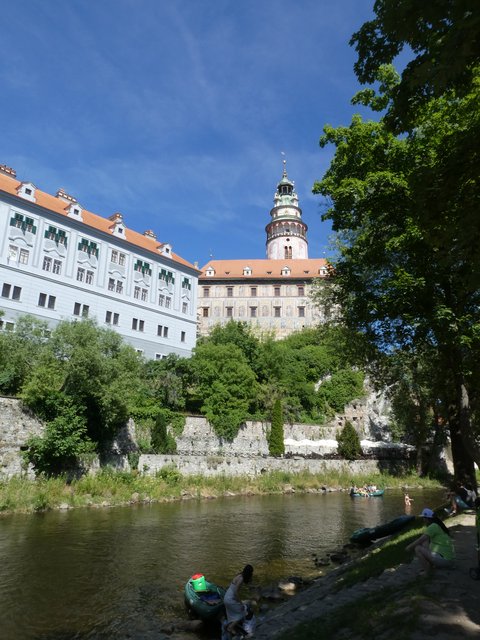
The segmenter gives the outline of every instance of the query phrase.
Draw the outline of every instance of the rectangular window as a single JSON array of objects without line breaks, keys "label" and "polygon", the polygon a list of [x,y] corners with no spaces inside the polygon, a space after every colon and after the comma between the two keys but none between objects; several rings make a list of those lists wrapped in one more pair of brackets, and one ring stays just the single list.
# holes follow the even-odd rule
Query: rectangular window
[{"label": "rectangular window", "polygon": [[48,308],[54,311],[56,302],[56,297],[51,295],[49,296],[48,297]]},{"label": "rectangular window", "polygon": [[36,234],[37,229],[32,218],[30,218],[18,213],[15,213],[14,217],[10,219],[10,225],[20,229],[25,233],[27,231],[31,233]]},{"label": "rectangular window", "polygon": [[17,247],[14,245],[10,245],[9,248],[9,252],[8,259],[13,261],[17,261],[18,257],[18,247]]},{"label": "rectangular window", "polygon": [[29,255],[29,251],[25,249],[21,249],[20,251],[19,258],[19,263],[22,264],[28,264]]},{"label": "rectangular window", "polygon": [[232,318],[233,316],[233,307],[226,307],[226,315],[228,318]]},{"label": "rectangular window", "polygon": [[165,295],[163,294],[159,294],[159,298],[158,302],[159,306],[164,306],[165,304]]},{"label": "rectangular window", "polygon": [[62,265],[62,261],[58,260],[54,260],[53,262],[53,266],[52,271],[53,273],[58,275],[61,274]]},{"label": "rectangular window", "polygon": [[123,293],[123,282],[121,281],[117,281],[116,284],[116,292],[119,293]]},{"label": "rectangular window", "polygon": [[163,326],[161,325],[157,325],[157,336],[161,336],[163,331]]},{"label": "rectangular window", "polygon": [[12,296],[12,300],[20,300],[21,292],[21,287],[15,286],[13,288]]},{"label": "rectangular window", "polygon": [[141,300],[143,301],[147,301],[148,299],[148,290],[146,289],[142,289],[141,294]]},{"label": "rectangular window", "polygon": [[188,304],[187,302],[183,302],[182,305],[182,313],[187,313],[188,311]]},{"label": "rectangular window", "polygon": [[137,330],[143,332],[144,330],[144,320],[141,320],[134,318],[132,320],[132,328],[133,330]]},{"label": "rectangular window", "polygon": [[140,297],[140,287],[136,286],[134,288],[134,297],[135,299],[139,299]]},{"label": "rectangular window", "polygon": [[250,317],[254,318],[257,317],[257,307],[250,307]]},{"label": "rectangular window", "polygon": [[82,282],[84,281],[85,277],[85,269],[79,267],[77,270],[77,275],[76,277],[77,281]]},{"label": "rectangular window", "polygon": [[169,271],[165,269],[161,269],[159,273],[159,279],[164,281],[168,285],[169,283],[174,284],[175,280],[173,272]]},{"label": "rectangular window", "polygon": [[74,309],[73,313],[75,316],[79,316],[81,312],[81,304],[76,302],[75,304],[74,302]]},{"label": "rectangular window", "polygon": [[204,307],[202,310],[202,316],[204,317],[208,317],[209,315],[209,309],[208,307]]},{"label": "rectangular window", "polygon": [[184,277],[182,281],[182,288],[184,289],[191,290],[191,283],[189,278],[185,277]]},{"label": "rectangular window", "polygon": [[99,250],[96,242],[90,241],[86,239],[82,239],[78,244],[78,250],[86,253],[90,256],[92,255],[98,258]]},{"label": "rectangular window", "polygon": [[167,296],[166,295],[165,302],[165,306],[166,308],[170,308],[171,306],[171,297]]},{"label": "rectangular window", "polygon": [[113,278],[109,278],[108,285],[108,290],[110,291],[114,291],[115,289],[115,281]]},{"label": "rectangular window", "polygon": [[138,259],[134,265],[134,270],[138,272],[140,272],[144,275],[151,275],[152,271],[148,262],[144,262]]},{"label": "rectangular window", "polygon": [[67,241],[66,232],[62,230],[58,230],[55,226],[49,226],[47,230],[45,230],[44,235],[45,238],[55,242],[57,245],[60,244],[67,246]]},{"label": "rectangular window", "polygon": [[251,297],[256,297],[257,295],[257,287],[251,287],[250,289],[250,293]]},{"label": "rectangular window", "polygon": [[86,272],[86,276],[85,280],[86,284],[93,284],[94,276],[94,272],[87,270]]},{"label": "rectangular window", "polygon": [[118,263],[118,251],[114,250],[112,250],[111,254],[111,258],[110,262],[115,264]]},{"label": "rectangular window", "polygon": [[119,253],[118,260],[118,262],[120,266],[124,266],[126,262],[126,255],[122,253]]},{"label": "rectangular window", "polygon": [[279,297],[280,295],[280,290],[281,290],[279,286],[275,286],[277,287],[274,287],[274,295],[275,297]]},{"label": "rectangular window", "polygon": [[227,297],[233,297],[233,287],[227,287]]},{"label": "rectangular window", "polygon": [[168,338],[168,327],[164,326],[163,331],[163,336],[164,338]]},{"label": "rectangular window", "polygon": [[208,287],[203,287],[203,296],[206,297],[210,297],[210,288]]},{"label": "rectangular window", "polygon": [[74,302],[74,309],[73,314],[76,316],[81,316],[85,318],[87,318],[89,313],[89,306],[87,305],[76,302],[75,304]]},{"label": "rectangular window", "polygon": [[305,317],[305,307],[301,306],[302,307],[298,307],[298,316],[301,317]]},{"label": "rectangular window", "polygon": [[38,306],[43,307],[45,307],[46,306],[47,296],[45,293],[40,293],[39,296],[38,302]]},{"label": "rectangular window", "polygon": [[52,267],[52,258],[45,256],[43,260],[42,269],[46,271],[51,271]]},{"label": "rectangular window", "polygon": [[297,289],[298,296],[303,296],[305,295],[304,291],[304,286],[298,286],[298,291]]},{"label": "rectangular window", "polygon": [[275,307],[274,308],[274,317],[280,317],[281,313],[281,307],[277,307],[279,306]]},{"label": "rectangular window", "polygon": [[6,283],[4,283],[2,289],[2,297],[7,298],[9,298],[10,297],[11,285]]},{"label": "rectangular window", "polygon": [[185,331],[181,331],[181,342],[185,342],[186,338],[186,333]]},{"label": "rectangular window", "polygon": [[118,325],[119,318],[119,314],[110,311],[106,311],[105,322],[108,324]]},{"label": "rectangular window", "polygon": [[89,313],[89,306],[84,304],[82,307],[82,317],[87,318]]}]

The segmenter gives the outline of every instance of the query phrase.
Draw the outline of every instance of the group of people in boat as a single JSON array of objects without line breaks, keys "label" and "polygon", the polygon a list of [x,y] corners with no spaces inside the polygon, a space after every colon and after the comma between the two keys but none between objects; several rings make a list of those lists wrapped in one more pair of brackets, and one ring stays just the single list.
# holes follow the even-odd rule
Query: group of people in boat
[{"label": "group of people in boat", "polygon": [[354,495],[367,496],[374,492],[378,490],[377,486],[374,484],[368,484],[370,485],[365,485],[362,487],[358,487],[354,484],[350,489],[350,495]]}]

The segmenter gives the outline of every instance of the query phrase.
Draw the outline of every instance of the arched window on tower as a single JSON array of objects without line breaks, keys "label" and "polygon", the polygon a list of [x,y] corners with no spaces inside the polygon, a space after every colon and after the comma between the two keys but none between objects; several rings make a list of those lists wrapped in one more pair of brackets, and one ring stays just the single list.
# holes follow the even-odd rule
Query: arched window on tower
[{"label": "arched window on tower", "polygon": [[285,246],[284,249],[284,255],[285,259],[292,259],[292,247],[290,246]]}]

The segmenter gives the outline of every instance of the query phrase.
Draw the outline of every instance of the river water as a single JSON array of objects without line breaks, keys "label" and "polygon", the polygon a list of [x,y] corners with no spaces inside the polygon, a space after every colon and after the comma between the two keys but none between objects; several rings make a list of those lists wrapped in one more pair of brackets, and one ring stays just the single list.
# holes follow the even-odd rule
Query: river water
[{"label": "river water", "polygon": [[[164,637],[157,631],[162,623],[186,617],[183,601],[183,585],[192,573],[201,572],[210,580],[226,586],[233,575],[248,562],[255,566],[254,584],[265,586],[292,575],[310,578],[320,575],[313,562],[312,554],[324,555],[341,547],[355,529],[385,522],[406,512],[401,491],[387,491],[382,498],[351,498],[344,493],[241,497],[100,509],[84,509],[28,515],[13,515],[0,517],[0,639],[5,640],[62,640],[151,639]],[[424,506],[436,507],[442,502],[443,492],[433,491],[411,491],[414,500],[412,512],[419,513]]]}]

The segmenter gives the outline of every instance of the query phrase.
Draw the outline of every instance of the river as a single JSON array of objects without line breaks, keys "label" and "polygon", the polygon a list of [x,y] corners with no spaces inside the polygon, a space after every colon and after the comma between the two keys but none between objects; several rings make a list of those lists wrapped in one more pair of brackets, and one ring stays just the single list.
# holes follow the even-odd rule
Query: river
[{"label": "river", "polygon": [[[0,639],[5,640],[62,640],[151,639],[163,637],[157,630],[166,621],[186,617],[183,602],[183,585],[191,574],[201,571],[209,580],[225,585],[246,562],[255,566],[254,584],[267,585],[292,575],[310,578],[320,575],[313,562],[312,554],[324,555],[341,547],[355,529],[387,521],[405,512],[402,491],[387,490],[383,498],[351,498],[345,493],[239,497],[111,508],[59,511],[30,515],[9,515],[0,517]],[[442,502],[443,491],[418,491],[409,493],[414,499],[412,513],[419,513],[424,506],[434,507]]]}]

